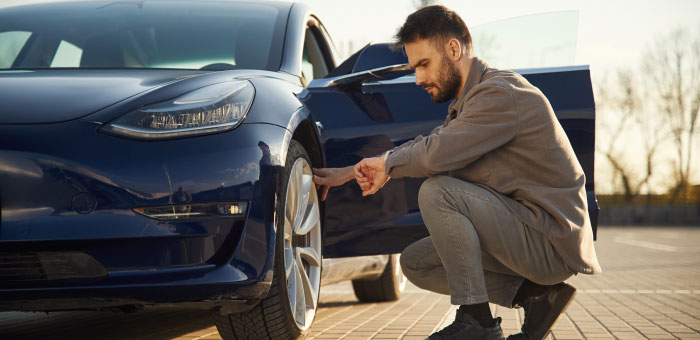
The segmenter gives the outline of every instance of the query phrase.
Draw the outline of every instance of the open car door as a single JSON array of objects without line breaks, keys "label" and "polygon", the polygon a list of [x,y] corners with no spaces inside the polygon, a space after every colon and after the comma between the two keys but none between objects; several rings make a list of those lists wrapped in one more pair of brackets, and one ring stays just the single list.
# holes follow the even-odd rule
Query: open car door
[{"label": "open car door", "polygon": [[[415,78],[406,64],[408,60],[402,51],[393,51],[387,43],[366,46],[339,66],[329,77],[312,81],[303,99],[322,129],[321,136],[328,167],[341,167],[355,164],[363,158],[376,156],[419,135],[425,135],[445,120],[448,103],[435,104],[421,87],[415,85]],[[428,235],[420,214],[417,199],[419,187],[425,178],[392,179],[376,194],[364,197],[354,180],[330,190],[325,205],[324,258],[398,253],[411,243]],[[589,212],[595,236],[598,212],[594,189],[595,107],[588,65],[567,67],[539,67],[516,70],[547,96],[560,122],[567,134],[586,175]],[[539,30],[542,26],[551,31],[551,21],[559,22],[560,31],[566,31],[573,14],[574,24],[574,47],[577,13],[561,12],[510,19],[472,30],[475,43],[475,54],[488,56],[494,54],[515,58],[505,50],[501,51],[495,47],[510,45],[501,43],[496,38],[516,33],[533,38],[537,32],[522,32],[523,27]],[[571,34],[559,36],[555,33],[556,41],[538,44],[528,43],[544,51],[550,58],[573,57],[572,53],[566,51]],[[526,54],[512,37],[514,48],[524,60],[520,65],[535,66],[536,58]],[[478,39],[484,39],[491,47],[479,49]]]}]

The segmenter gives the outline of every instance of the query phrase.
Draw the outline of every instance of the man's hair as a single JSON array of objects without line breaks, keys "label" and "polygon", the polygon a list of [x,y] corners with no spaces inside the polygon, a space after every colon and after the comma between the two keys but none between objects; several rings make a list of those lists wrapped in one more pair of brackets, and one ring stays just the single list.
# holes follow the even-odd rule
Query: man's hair
[{"label": "man's hair", "polygon": [[427,39],[441,47],[453,38],[457,39],[466,50],[468,54],[472,54],[472,40],[467,26],[457,13],[441,5],[433,5],[424,7],[409,15],[403,25],[395,35],[397,48],[403,47],[405,44],[414,42],[420,39]]}]

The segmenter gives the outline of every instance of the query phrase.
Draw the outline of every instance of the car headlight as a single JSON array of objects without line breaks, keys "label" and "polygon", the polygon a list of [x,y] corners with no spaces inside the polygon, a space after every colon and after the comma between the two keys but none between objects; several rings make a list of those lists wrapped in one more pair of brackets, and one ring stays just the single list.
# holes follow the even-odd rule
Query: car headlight
[{"label": "car headlight", "polygon": [[160,139],[181,137],[226,131],[234,128],[240,124],[245,117],[253,101],[255,91],[253,85],[248,81],[230,81],[207,86],[195,90],[171,100],[143,107],[128,113],[105,125],[101,130],[108,133],[140,139]]}]

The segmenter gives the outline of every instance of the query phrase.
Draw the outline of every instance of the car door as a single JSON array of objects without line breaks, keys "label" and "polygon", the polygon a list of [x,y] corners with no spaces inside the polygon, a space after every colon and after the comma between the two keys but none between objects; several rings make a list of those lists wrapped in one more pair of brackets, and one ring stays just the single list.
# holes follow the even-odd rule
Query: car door
[{"label": "car door", "polygon": [[[419,135],[425,135],[444,122],[448,103],[434,104],[424,90],[415,84],[415,77],[411,74],[398,77],[396,72],[389,72],[387,77],[377,76],[378,72],[367,71],[394,64],[403,64],[407,62],[404,52],[392,50],[388,44],[376,44],[365,47],[342,64],[326,78],[311,81],[304,99],[315,120],[322,126],[321,139],[328,167],[342,167],[354,164],[363,158],[378,155]],[[364,197],[354,181],[331,189],[325,204],[325,224],[324,257],[338,257],[398,253],[411,243],[428,235],[418,208],[417,193],[424,178],[392,178],[377,194]],[[573,146],[586,175],[589,200],[589,212],[595,229],[598,209],[593,190],[593,164],[595,136],[595,108],[588,65],[569,67],[541,67],[516,70],[544,92],[550,101]],[[527,27],[529,22],[539,27],[544,19],[551,21],[553,17],[532,16],[526,20],[517,17],[515,26],[509,21],[498,23],[485,30],[475,30],[475,37],[489,37],[490,32],[508,34],[507,27]],[[553,46],[562,46],[560,41],[541,44],[545,52]],[[491,38],[489,42],[494,46],[495,39]],[[534,65],[529,60],[526,66]],[[571,12],[566,12],[564,16],[570,16]]]}]

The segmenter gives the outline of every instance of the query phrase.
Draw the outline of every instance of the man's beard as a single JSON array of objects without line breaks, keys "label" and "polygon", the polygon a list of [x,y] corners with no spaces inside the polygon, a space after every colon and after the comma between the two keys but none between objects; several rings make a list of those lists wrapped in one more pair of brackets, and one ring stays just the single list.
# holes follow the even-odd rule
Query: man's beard
[{"label": "man's beard", "polygon": [[437,103],[443,103],[457,96],[457,92],[462,83],[462,77],[455,65],[446,55],[442,55],[441,69],[436,85],[435,83],[422,85],[424,88],[433,86],[438,92],[434,95],[430,94],[432,100]]}]

